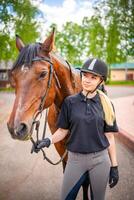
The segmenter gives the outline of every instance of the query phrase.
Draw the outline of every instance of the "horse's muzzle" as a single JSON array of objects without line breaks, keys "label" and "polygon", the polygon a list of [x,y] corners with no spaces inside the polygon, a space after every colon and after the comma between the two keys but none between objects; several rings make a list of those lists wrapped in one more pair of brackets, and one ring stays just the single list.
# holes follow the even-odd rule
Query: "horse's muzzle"
[{"label": "horse's muzzle", "polygon": [[29,129],[27,124],[23,122],[24,123],[21,123],[18,125],[19,126],[15,128],[15,129],[9,126],[9,124],[7,124],[8,129],[13,139],[25,140],[29,139],[28,138]]}]

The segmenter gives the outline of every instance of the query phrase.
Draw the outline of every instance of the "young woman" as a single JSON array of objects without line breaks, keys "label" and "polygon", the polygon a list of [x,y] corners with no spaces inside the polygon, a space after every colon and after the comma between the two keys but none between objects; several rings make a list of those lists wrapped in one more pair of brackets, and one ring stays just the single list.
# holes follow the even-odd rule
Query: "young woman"
[{"label": "young woman", "polygon": [[97,89],[103,81],[106,81],[107,77],[107,66],[102,60],[96,59],[88,59],[84,64],[81,69],[82,81],[82,91],[75,95],[70,96],[65,99],[62,105],[61,111],[59,116],[57,125],[58,129],[51,138],[47,138],[39,142],[36,147],[33,147],[35,152],[38,152],[41,148],[50,146],[50,144],[58,142],[65,138],[67,134],[69,134],[69,138],[66,145],[68,152],[68,159],[65,171],[63,180],[61,196],[61,200],[75,200],[81,184],[84,174],[88,172],[90,183],[89,198],[91,194],[93,200],[104,200],[105,198],[106,187],[109,179],[109,185],[112,189],[117,183],[119,178],[118,171],[118,165],[116,155],[116,150],[114,136],[114,132],[118,132],[118,128],[116,122],[115,114],[111,102],[105,94]]}]

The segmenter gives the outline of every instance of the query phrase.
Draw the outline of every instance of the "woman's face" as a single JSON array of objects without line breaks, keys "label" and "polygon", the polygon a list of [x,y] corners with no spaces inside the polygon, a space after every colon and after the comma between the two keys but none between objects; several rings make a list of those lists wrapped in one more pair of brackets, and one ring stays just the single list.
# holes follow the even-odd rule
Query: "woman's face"
[{"label": "woman's face", "polygon": [[101,77],[100,77],[89,72],[82,72],[82,86],[83,90],[88,91],[93,91],[101,81]]}]

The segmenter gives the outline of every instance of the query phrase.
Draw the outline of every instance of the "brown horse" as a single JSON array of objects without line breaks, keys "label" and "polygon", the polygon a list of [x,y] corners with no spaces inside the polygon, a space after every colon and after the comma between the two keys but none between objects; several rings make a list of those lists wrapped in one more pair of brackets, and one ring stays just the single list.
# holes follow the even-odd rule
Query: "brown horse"
[{"label": "brown horse", "polygon": [[[45,101],[43,108],[44,109],[49,107],[48,119],[48,123],[52,134],[57,130],[56,124],[58,115],[63,101],[65,97],[76,93],[80,91],[81,89],[80,73],[76,70],[74,68],[70,68],[63,58],[58,55],[58,54],[53,52],[54,42],[54,30],[47,39],[42,43],[38,43],[32,44],[25,46],[21,39],[17,35],[16,40],[16,45],[20,53],[11,71],[11,75],[10,79],[11,81],[11,85],[15,88],[15,92],[16,96],[13,108],[8,123],[7,123],[9,131],[11,134],[12,138],[22,140],[28,140],[30,132],[33,121],[33,117],[37,112],[41,103],[43,97],[47,89],[48,89]],[[55,144],[56,149],[61,157],[65,151],[65,146],[66,138],[62,141]],[[83,199],[88,200],[87,193],[88,184],[87,177],[82,185],[84,190],[83,195]],[[51,74],[51,82],[49,88],[48,88],[48,84],[50,77],[50,67],[53,67],[53,71]],[[63,168],[65,168],[67,157],[63,161]]]}]

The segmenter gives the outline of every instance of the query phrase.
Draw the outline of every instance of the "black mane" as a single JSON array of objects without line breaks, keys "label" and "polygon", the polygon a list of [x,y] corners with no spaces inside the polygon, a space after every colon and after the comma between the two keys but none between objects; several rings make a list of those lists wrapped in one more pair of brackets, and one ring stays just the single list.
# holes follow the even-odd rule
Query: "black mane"
[{"label": "black mane", "polygon": [[19,55],[17,59],[13,65],[12,70],[16,69],[14,68],[20,68],[23,64],[24,66],[26,65],[30,67],[32,64],[33,57],[34,59],[37,55],[38,56],[39,51],[41,46],[41,43],[36,43],[34,44],[30,44],[26,46],[21,50]]},{"label": "black mane", "polygon": [[[13,70],[18,68],[18,69],[22,67],[22,65],[23,65],[30,68],[32,65],[33,60],[34,58],[39,56],[39,51],[40,53],[42,43],[36,43],[32,44],[29,44],[27,45],[23,48],[21,50],[19,54],[17,59],[13,65],[11,69],[12,72]],[[63,57],[58,54],[54,52],[52,52],[52,55],[59,60],[60,60],[61,63],[65,66],[70,68],[71,67],[73,69],[74,69],[73,67],[69,66],[68,62],[66,62],[63,58]]]}]

